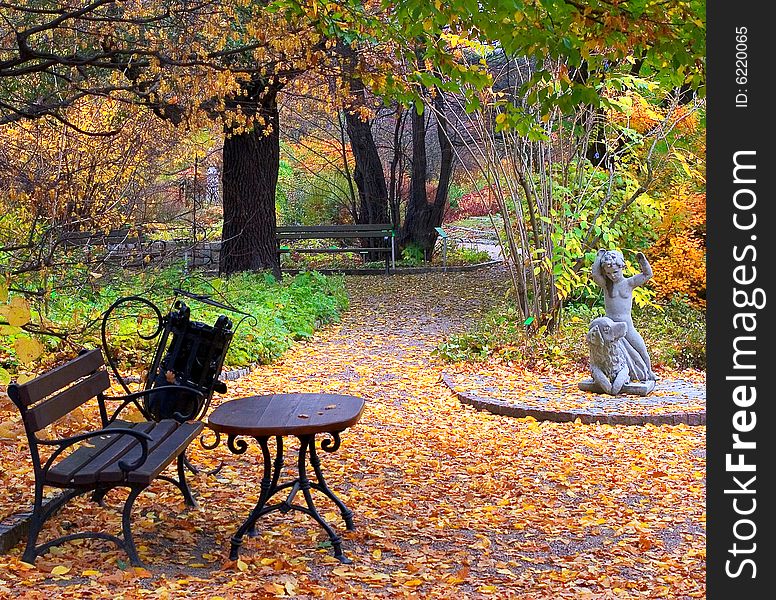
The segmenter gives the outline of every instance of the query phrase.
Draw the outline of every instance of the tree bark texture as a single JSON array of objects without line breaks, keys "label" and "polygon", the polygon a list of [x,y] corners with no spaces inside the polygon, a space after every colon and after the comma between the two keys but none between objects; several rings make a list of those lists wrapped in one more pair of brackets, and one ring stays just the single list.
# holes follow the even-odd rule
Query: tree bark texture
[{"label": "tree bark texture", "polygon": [[354,179],[357,185],[360,201],[360,208],[358,216],[358,224],[375,224],[388,222],[388,192],[382,164],[372,132],[370,120],[365,121],[357,114],[346,110],[346,117],[347,131],[355,161]]},{"label": "tree bark texture", "polygon": [[[366,89],[358,74],[358,54],[351,45],[340,42],[336,48],[343,59],[342,66],[350,92],[350,105],[345,111],[346,129],[354,158],[355,166],[353,177],[358,190],[359,204],[354,220],[359,224],[381,224],[389,222],[388,197],[388,190],[382,163],[372,132],[372,122],[368,119],[363,118],[358,109],[367,105]],[[378,241],[374,239],[361,239],[361,247],[371,247]],[[369,253],[368,260],[372,261],[380,258],[380,253]]]},{"label": "tree bark texture", "polygon": [[269,89],[260,98],[256,97],[265,89],[261,86],[251,91],[256,101],[256,113],[263,117],[270,130],[258,125],[249,131],[226,135],[223,152],[223,209],[224,217],[219,265],[219,274],[226,275],[246,271],[270,270],[276,277],[280,277],[279,259],[275,237],[276,227],[275,195],[278,178],[280,153],[279,118],[275,89]]},{"label": "tree bark texture", "polygon": [[426,191],[426,183],[428,179],[428,172],[425,137],[426,130],[424,117],[413,110],[411,117],[412,141],[412,163],[410,191],[404,224],[399,237],[399,244],[402,249],[412,244],[422,249],[426,260],[430,260],[438,235],[435,228],[441,226],[444,216],[453,169],[454,152],[447,128],[444,97],[438,89],[434,101],[437,123],[437,132],[441,153],[439,179],[433,203],[429,201]]}]

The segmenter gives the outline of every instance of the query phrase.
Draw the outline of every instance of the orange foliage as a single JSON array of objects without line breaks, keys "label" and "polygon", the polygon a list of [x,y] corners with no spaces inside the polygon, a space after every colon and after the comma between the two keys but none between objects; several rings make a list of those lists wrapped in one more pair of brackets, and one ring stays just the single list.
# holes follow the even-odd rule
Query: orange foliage
[{"label": "orange foliage", "polygon": [[677,295],[686,296],[690,303],[699,307],[705,307],[706,278],[705,239],[706,222],[705,193],[685,193],[680,194],[668,202],[665,216],[658,230],[658,239],[652,248],[654,275],[653,283],[659,299],[668,300]]}]

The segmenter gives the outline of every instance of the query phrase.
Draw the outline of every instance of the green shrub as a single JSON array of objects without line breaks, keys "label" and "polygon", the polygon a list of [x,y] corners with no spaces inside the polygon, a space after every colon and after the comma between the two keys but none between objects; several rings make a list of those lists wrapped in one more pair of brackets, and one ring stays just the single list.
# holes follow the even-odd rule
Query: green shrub
[{"label": "green shrub", "polygon": [[[255,273],[236,274],[228,278],[211,278],[196,273],[185,275],[176,266],[165,269],[129,275],[109,281],[106,274],[101,285],[72,292],[64,282],[51,292],[45,317],[50,326],[68,333],[65,351],[70,355],[75,347],[99,347],[101,315],[118,297],[135,294],[146,298],[157,305],[164,315],[170,309],[174,297],[172,290],[176,288],[199,294],[207,294],[215,300],[235,307],[255,317],[241,322],[241,315],[222,310],[191,299],[181,298],[191,309],[192,319],[212,325],[220,314],[228,316],[238,327],[226,359],[228,366],[242,366],[257,362],[268,363],[278,358],[296,340],[310,337],[321,325],[337,321],[348,304],[343,279],[309,272],[278,282],[269,274]],[[109,343],[122,368],[141,367],[149,363],[157,340],[144,340],[138,336],[138,329],[147,335],[152,333],[158,321],[152,310],[138,303],[124,305],[115,312],[110,320]],[[0,352],[6,355],[5,366],[12,372],[18,368],[10,337],[4,336],[0,341]],[[49,352],[64,344],[51,337],[47,342]]]},{"label": "green shrub", "polygon": [[425,261],[425,254],[423,249],[419,246],[417,244],[411,243],[402,250],[401,255],[401,259],[406,266],[417,266],[421,264]]},{"label": "green shrub", "polygon": [[[558,331],[550,335],[529,333],[515,307],[503,306],[488,313],[473,331],[452,336],[439,345],[435,351],[437,355],[450,362],[483,360],[491,356],[532,364],[539,362],[582,367],[588,365],[588,351],[585,339],[589,322],[605,313],[603,307],[578,304],[565,307]],[[706,369],[705,313],[692,307],[680,298],[663,307],[648,307],[634,311],[634,324],[645,340],[653,365],[682,369],[687,368]]]}]

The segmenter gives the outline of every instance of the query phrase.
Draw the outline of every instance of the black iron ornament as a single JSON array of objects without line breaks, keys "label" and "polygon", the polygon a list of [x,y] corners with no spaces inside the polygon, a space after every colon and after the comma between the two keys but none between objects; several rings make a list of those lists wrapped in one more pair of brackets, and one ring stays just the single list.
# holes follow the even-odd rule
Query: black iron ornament
[{"label": "black iron ornament", "polygon": [[254,319],[251,315],[233,307],[213,300],[207,296],[176,289],[175,294],[227,311],[242,315],[236,326],[226,315],[220,315],[212,326],[203,322],[192,320],[190,306],[178,299],[174,300],[172,309],[164,316],[158,306],[146,298],[136,295],[119,298],[103,314],[101,330],[103,348],[107,363],[116,379],[126,392],[130,393],[128,382],[120,372],[108,344],[108,329],[111,318],[119,307],[130,304],[140,305],[150,308],[157,320],[157,325],[151,333],[145,334],[138,330],[136,335],[145,340],[157,339],[156,349],[146,372],[145,381],[141,382],[144,390],[159,390],[145,395],[143,407],[146,417],[157,421],[170,418],[180,422],[201,419],[207,412],[213,393],[226,393],[226,384],[219,380],[224,361],[235,332],[240,323],[247,318]]}]

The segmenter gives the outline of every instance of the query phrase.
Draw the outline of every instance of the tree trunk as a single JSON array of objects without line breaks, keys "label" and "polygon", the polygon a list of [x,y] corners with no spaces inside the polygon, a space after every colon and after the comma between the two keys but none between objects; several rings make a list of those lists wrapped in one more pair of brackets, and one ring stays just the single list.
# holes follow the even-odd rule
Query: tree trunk
[{"label": "tree trunk", "polygon": [[430,260],[438,235],[435,228],[441,226],[447,201],[449,186],[452,178],[454,153],[447,129],[447,120],[445,116],[445,102],[441,90],[437,90],[434,102],[437,121],[437,132],[441,151],[440,170],[437,189],[433,203],[429,201],[426,193],[427,163],[425,139],[426,129],[423,115],[418,115],[416,110],[412,112],[412,173],[410,185],[410,193],[405,220],[399,239],[401,249],[413,244],[422,249],[426,260]]},{"label": "tree trunk", "polygon": [[[381,224],[389,222],[388,201],[388,191],[382,163],[372,132],[372,121],[363,118],[357,109],[366,105],[366,88],[357,74],[358,57],[354,48],[348,44],[340,43],[337,48],[344,59],[344,70],[349,86],[352,104],[345,112],[346,128],[354,158],[355,166],[353,177],[358,190],[359,200],[359,207],[355,221],[360,224]],[[362,239],[361,243],[362,247],[369,247],[375,243],[375,239]],[[368,261],[380,260],[380,253],[369,253]]]},{"label": "tree trunk", "polygon": [[354,179],[358,189],[360,201],[360,209],[357,221],[362,224],[388,223],[388,192],[382,164],[373,136],[370,121],[362,120],[359,115],[346,110],[347,131],[355,161]]},{"label": "tree trunk", "polygon": [[223,157],[223,211],[224,217],[219,265],[219,274],[226,275],[246,271],[271,270],[276,277],[280,277],[279,258],[275,236],[276,226],[275,195],[279,169],[279,117],[276,97],[277,89],[270,88],[260,99],[256,97],[266,88],[262,86],[254,86],[250,100],[257,100],[256,112],[272,130],[267,131],[260,124],[246,132],[228,134],[224,142]]}]

